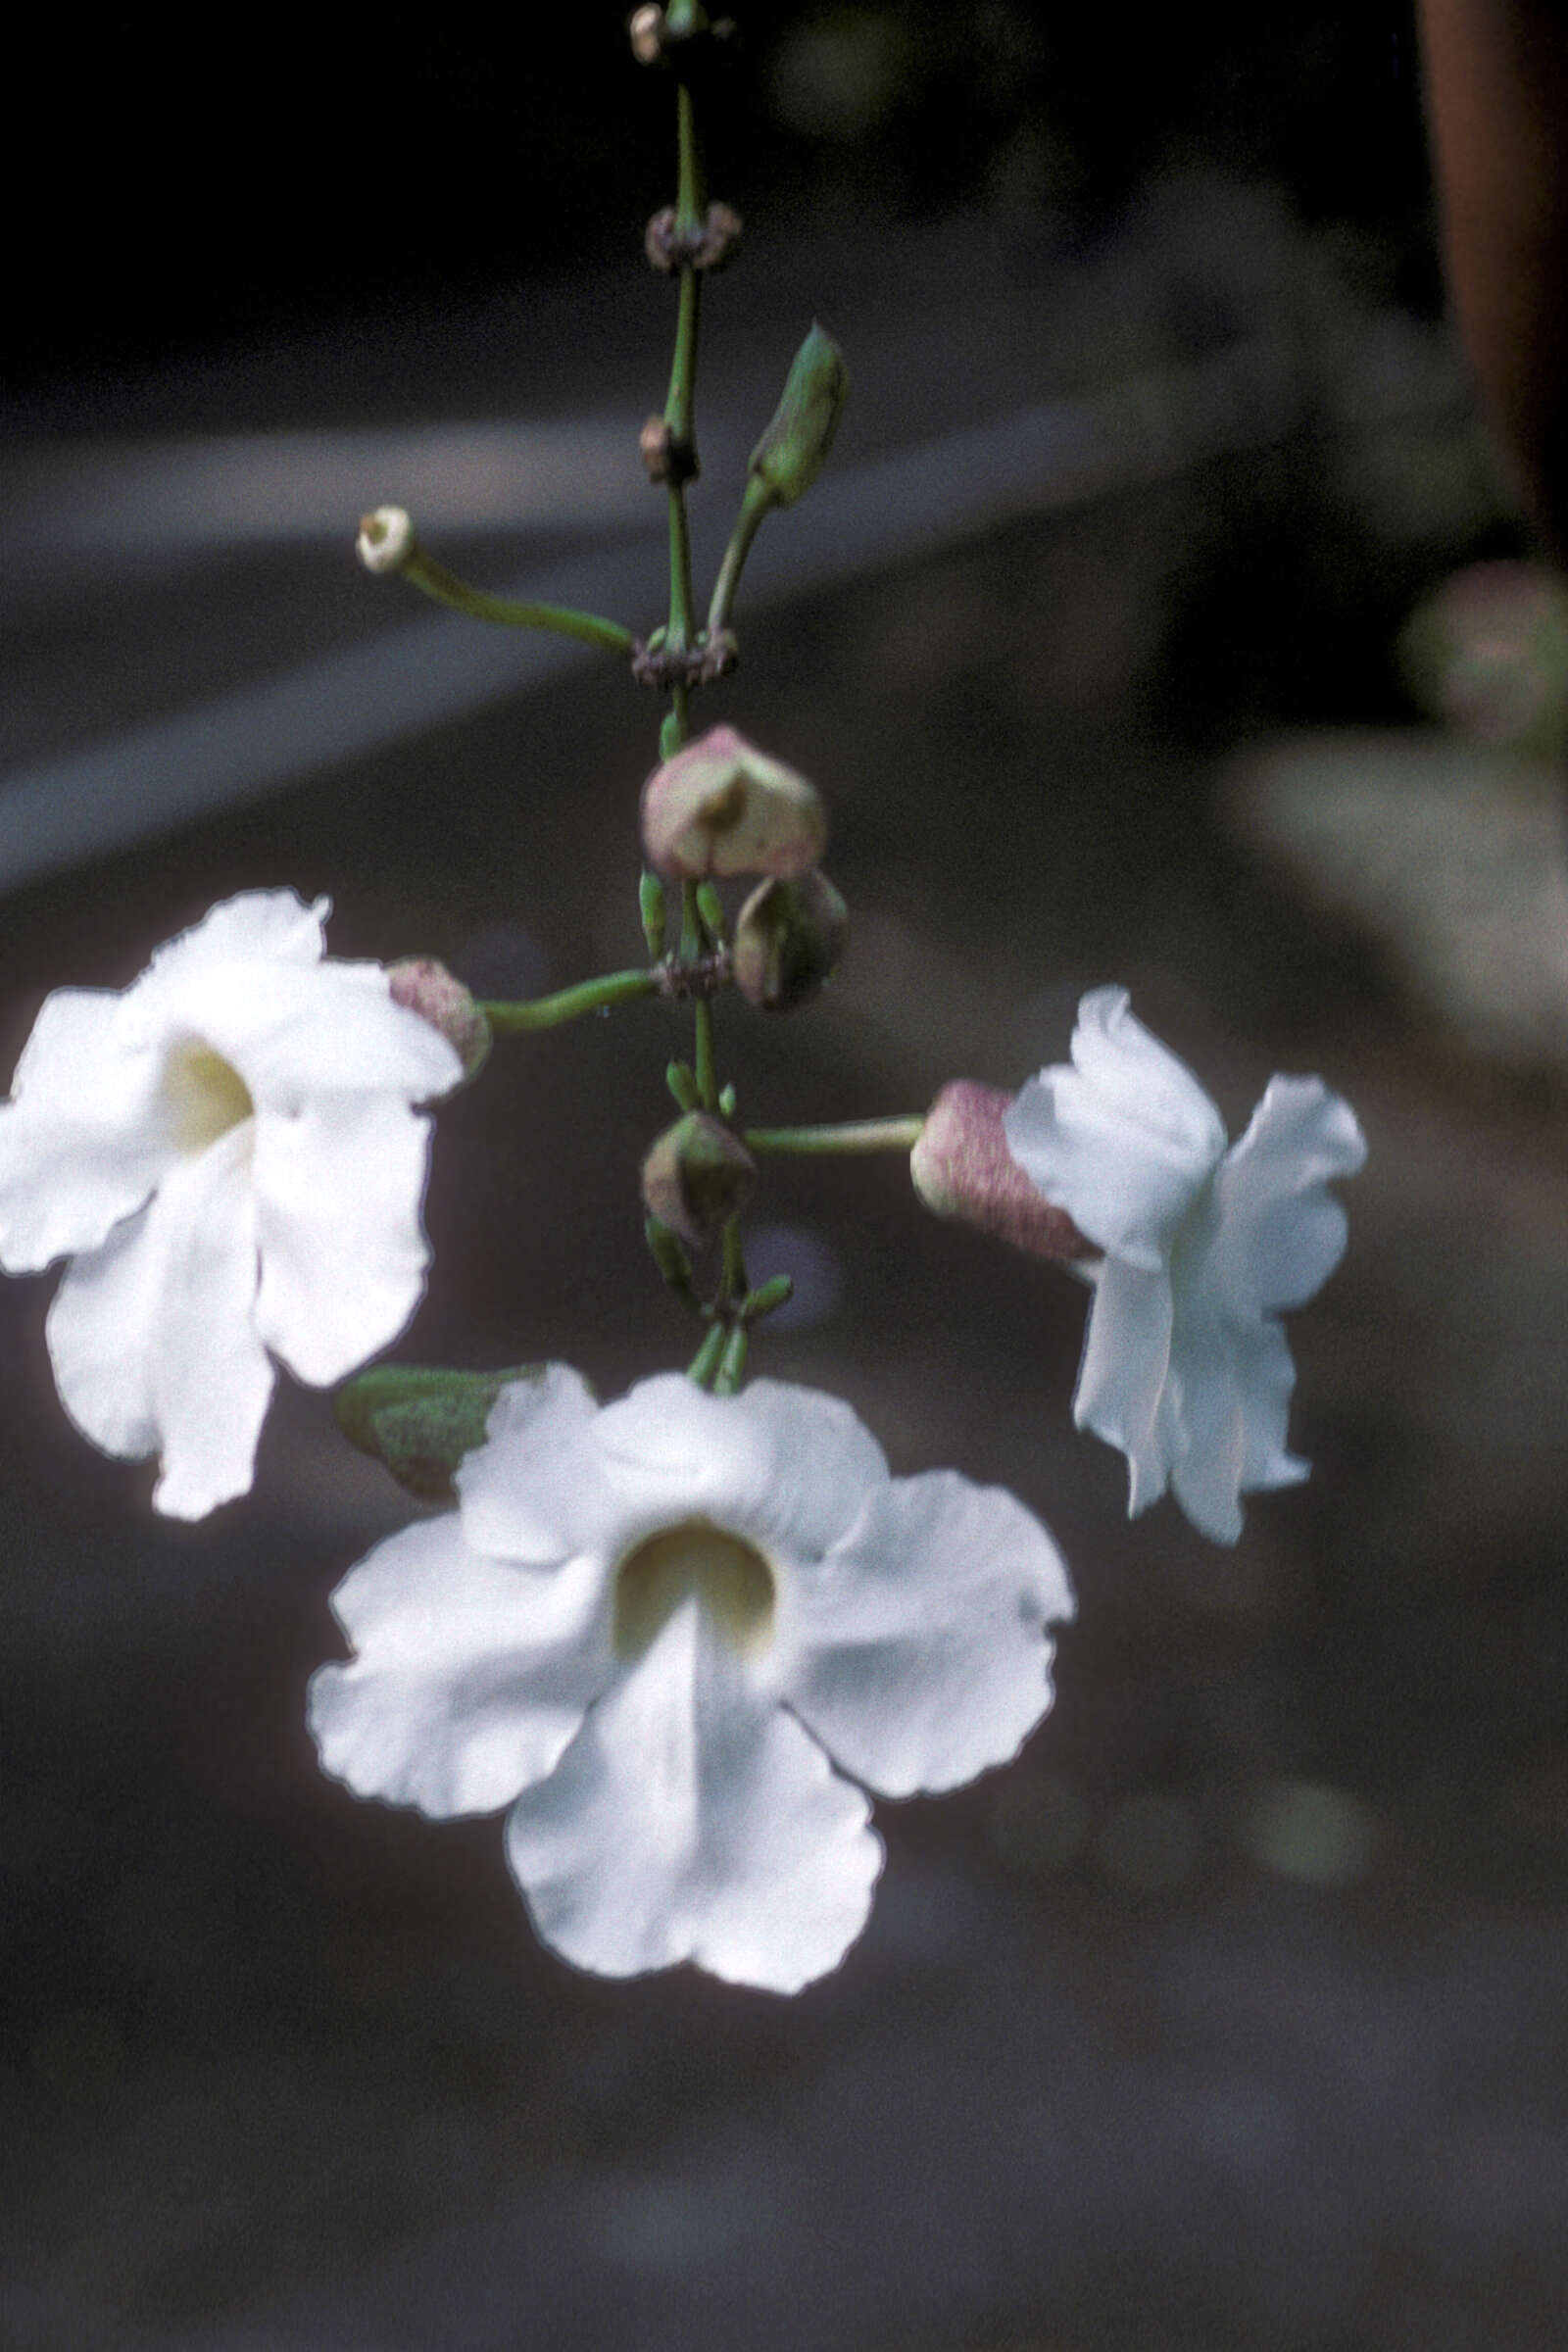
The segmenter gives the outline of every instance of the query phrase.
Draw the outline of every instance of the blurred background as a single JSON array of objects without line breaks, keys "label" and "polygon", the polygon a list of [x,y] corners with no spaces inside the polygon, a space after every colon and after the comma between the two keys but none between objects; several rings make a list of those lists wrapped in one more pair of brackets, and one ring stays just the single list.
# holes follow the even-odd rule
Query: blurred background
[{"label": "blurred background", "polygon": [[[1307,1488],[1255,1501],[1234,1553],[1206,1545],[1167,1504],[1129,1526],[1121,1458],[1070,1429],[1084,1300],[1074,1285],[917,1211],[899,1162],[769,1170],[753,1218],[752,1270],[797,1277],[760,1367],[846,1394],[906,1474],[944,1461],[1016,1489],[1058,1535],[1080,1591],[1052,1716],[1015,1765],[953,1798],[878,1809],[890,1861],[869,1931],[836,1976],[788,2003],[679,1973],[619,1986],[576,1976],[536,1947],[489,1821],[435,1827],[322,1781],[302,1727],[306,1678],[338,1644],[326,1597],[353,1560],[416,1507],[336,1438],[326,1397],[281,1390],[250,1500],[190,1531],[151,1519],[150,1473],[99,1460],[65,1426],[43,1357],[44,1279],[0,1294],[3,2344],[156,2352],[1536,2352],[1568,2322],[1568,1635],[1561,1542],[1568,1313],[1568,936],[1560,796],[1568,624],[1476,417],[1443,307],[1411,26],[1402,5],[1209,6],[1178,14],[750,4],[709,122],[711,187],[747,216],[748,246],[706,298],[696,543],[710,578],[753,442],[812,315],[846,346],[855,388],[829,472],[760,538],[741,605],[742,670],[707,704],[819,781],[855,931],[833,994],[789,1020],[723,1019],[719,1057],[755,1121],[917,1109],[954,1074],[1010,1086],[1064,1051],[1081,990],[1114,978],[1242,1125],[1273,1069],[1319,1070],[1356,1103],[1371,1142],[1343,1272],[1292,1325]],[[664,548],[634,436],[663,395],[673,300],[640,259],[642,221],[673,192],[668,88],[631,63],[618,8],[277,11],[198,53],[160,21],[35,28],[60,184],[87,188],[82,221],[16,176],[0,532],[0,1046],[7,1069],[50,987],[127,982],[155,944],[237,888],[330,890],[339,954],[438,953],[484,994],[525,994],[638,956],[634,809],[659,712],[609,664],[437,613],[352,561],[360,511],[406,502],[433,550],[481,582],[594,604],[643,630],[660,616]],[[473,1365],[564,1356],[610,1395],[691,1345],[643,1255],[634,1179],[685,1024],[642,1008],[498,1051],[487,1078],[442,1111],[428,1207],[436,1273],[402,1353]]]}]

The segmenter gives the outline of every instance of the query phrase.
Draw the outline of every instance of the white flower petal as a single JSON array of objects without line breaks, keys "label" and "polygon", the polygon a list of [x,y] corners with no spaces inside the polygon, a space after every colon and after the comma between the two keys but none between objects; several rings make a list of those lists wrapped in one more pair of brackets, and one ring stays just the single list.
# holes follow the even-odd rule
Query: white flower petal
[{"label": "white flower petal", "polygon": [[517,1383],[503,1391],[489,1414],[486,1444],[466,1457],[455,1476],[466,1533],[474,1547],[509,1560],[544,1567],[575,1554],[598,1551],[609,1564],[616,1549],[620,1516],[617,1499],[606,1492],[594,1432],[600,1409],[585,1379],[566,1365],[549,1364],[538,1379]]},{"label": "white flower petal", "polygon": [[470,1547],[457,1513],[413,1526],[380,1545],[352,1571],[333,1596],[333,1609],[356,1653],[349,1663],[323,1666],[312,1680],[307,1716],[324,1768],[360,1794],[416,1806],[434,1817],[495,1810],[551,1770],[582,1724],[584,1710],[614,1672],[606,1581],[596,1562],[579,1560],[546,1572],[487,1558]]},{"label": "white flower petal", "polygon": [[895,1796],[953,1788],[1011,1756],[1053,1702],[1046,1623],[1072,1616],[1073,1602],[1063,1562],[1047,1531],[1015,1497],[1000,1489],[976,1487],[950,1470],[891,1483],[877,1491],[854,1532],[821,1558],[779,1562],[779,1661],[764,1661],[783,1695],[841,1766],[879,1792]]},{"label": "white flower petal", "polygon": [[339,1379],[395,1340],[419,1303],[429,1252],[420,1222],[430,1121],[386,1095],[340,1095],[310,1099],[294,1116],[260,1112],[255,1121],[254,1180],[261,1275],[255,1320],[261,1337],[301,1380],[319,1387]]},{"label": "white flower petal", "polygon": [[1241,1493],[1297,1484],[1307,1476],[1309,1466],[1285,1450],[1285,1434],[1295,1372],[1282,1325],[1270,1318],[1247,1327],[1197,1314],[1179,1326],[1173,1376],[1182,1445],[1171,1470],[1171,1488],[1191,1522],[1215,1543],[1235,1544],[1243,1527]]},{"label": "white flower petal", "polygon": [[507,1557],[546,1560],[595,1545],[617,1556],[657,1526],[684,1518],[706,1517],[767,1545],[779,1540],[806,1551],[820,1550],[848,1528],[888,1474],[883,1452],[847,1404],[795,1386],[760,1380],[737,1396],[717,1398],[678,1373],[662,1374],[639,1384],[624,1397],[598,1411],[578,1376],[552,1366],[551,1381],[497,1406],[490,1425],[492,1443],[464,1465],[458,1481],[471,1540]]},{"label": "white flower petal", "polygon": [[1065,1209],[1085,1236],[1107,1252],[1152,1272],[1164,1263],[1177,1229],[1204,1188],[1225,1150],[1225,1134],[1217,1110],[1192,1074],[1130,1014],[1126,990],[1104,987],[1084,996],[1072,1043],[1073,1066],[1054,1065],[1024,1086],[1003,1119],[1009,1152],[1047,1200]]},{"label": "white flower petal", "polygon": [[1228,1154],[1214,1181],[1219,1228],[1210,1251],[1210,1270],[1234,1313],[1245,1314],[1298,1306],[1312,1297],[1338,1265],[1346,1245],[1347,1221],[1343,1205],[1326,1190],[1330,1182],[1352,1175],[1365,1163],[1366,1143],[1350,1106],[1318,1079],[1276,1076],[1269,1083],[1245,1135]]},{"label": "white flower petal", "polygon": [[1168,1380],[1173,1341],[1174,1308],[1170,1277],[1107,1257],[1098,1271],[1073,1408],[1075,1425],[1092,1431],[1126,1454],[1129,1467],[1129,1516],[1136,1516],[1164,1494],[1177,1444]]},{"label": "white flower petal", "polygon": [[136,988],[153,994],[165,987],[199,987],[202,974],[219,973],[233,959],[303,965],[318,964],[325,953],[324,924],[332,905],[324,895],[308,906],[291,890],[244,892],[212,907],[198,922],[156,950]]},{"label": "white flower petal", "polygon": [[259,1109],[292,1113],[313,1097],[325,1093],[387,1093],[409,1102],[430,1100],[451,1090],[464,1074],[457,1051],[428,1021],[392,1000],[387,972],[375,964],[333,961],[307,966],[237,958],[219,965],[180,969],[177,985],[162,985],[130,1008],[137,1020],[171,1034],[181,1031],[204,1040],[239,1072]]},{"label": "white flower petal", "polygon": [[127,1053],[121,1040],[118,1020],[123,1001],[115,991],[60,990],[46,999],[17,1067],[11,1102],[0,1106],[0,1261],[12,1272],[35,1271],[66,1252],[97,1249],[115,1225],[141,1206],[172,1157],[173,1149],[159,1103],[159,1061],[151,1052]]},{"label": "white flower petal", "polygon": [[691,1959],[720,1978],[790,1993],[833,1968],[864,1926],[883,1854],[862,1794],[838,1777],[808,1734],[755,1688],[739,1655],[711,1631],[694,1598],[674,1611],[652,1645],[595,1705],[553,1775],[524,1791],[506,1826],[507,1854],[543,1939],[578,1966],[607,1976],[625,1976]]},{"label": "white flower petal", "polygon": [[102,1250],[76,1258],[63,1279],[46,1325],[51,1357],[63,1403],[85,1434],[109,1452],[134,1455],[161,1448],[164,1465],[153,1502],[168,1515],[194,1519],[248,1489],[272,1380],[271,1367],[251,1324],[257,1280],[254,1207],[249,1181],[251,1131],[248,1121],[168,1175],[144,1213],[116,1232]]},{"label": "white flower petal", "polygon": [[602,1413],[598,1440],[616,1479],[646,1490],[652,1482],[670,1482],[686,1515],[704,1514],[767,1545],[777,1541],[802,1553],[819,1552],[851,1527],[890,1476],[882,1449],[843,1400],[796,1385],[759,1380],[735,1396],[712,1396],[680,1374],[647,1380]]}]

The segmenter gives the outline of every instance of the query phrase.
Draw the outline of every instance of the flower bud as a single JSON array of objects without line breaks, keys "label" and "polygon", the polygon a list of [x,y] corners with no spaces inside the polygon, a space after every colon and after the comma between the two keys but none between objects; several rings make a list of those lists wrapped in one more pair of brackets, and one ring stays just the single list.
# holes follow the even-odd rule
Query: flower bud
[{"label": "flower bud", "polygon": [[416,549],[411,517],[404,509],[394,506],[384,506],[362,517],[357,545],[358,558],[368,571],[377,574],[391,573],[401,569]]},{"label": "flower bud", "polygon": [[691,880],[750,873],[792,878],[817,863],[826,840],[826,814],[814,787],[795,770],[761,754],[731,727],[720,724],[688,745],[654,771],[643,790],[642,836],[649,863],[668,879]]},{"label": "flower bud", "polygon": [[647,65],[657,64],[662,55],[664,32],[664,15],[662,7],[650,4],[638,7],[629,19],[628,31],[632,51],[638,62]]},{"label": "flower bud", "polygon": [[790,505],[811,485],[829,454],[848,392],[848,371],[840,347],[815,321],[793,361],[776,412],[749,459],[749,472],[763,483],[777,506]]},{"label": "flower bud", "polygon": [[818,869],[813,868],[794,880],[768,879],[746,902],[737,920],[732,958],[733,978],[752,1004],[766,1010],[791,1010],[814,998],[838,966],[848,936],[848,908],[841,895]]},{"label": "flower bud", "polygon": [[650,1215],[693,1245],[710,1240],[744,1207],[756,1184],[757,1170],[753,1158],[730,1129],[710,1112],[695,1109],[662,1134],[647,1155],[642,1170],[643,1199]]},{"label": "flower bud", "polygon": [[921,1202],[939,1216],[958,1218],[1036,1256],[1065,1260],[1098,1254],[1065,1210],[1048,1201],[1008,1152],[1002,1120],[1014,1098],[1004,1092],[962,1079],[946,1085],[933,1103],[910,1158],[911,1179]]},{"label": "flower bud", "polygon": [[466,1077],[472,1078],[487,1058],[493,1039],[487,1015],[470,991],[434,957],[406,958],[387,968],[392,1000],[419,1015],[449,1041],[460,1056]]}]

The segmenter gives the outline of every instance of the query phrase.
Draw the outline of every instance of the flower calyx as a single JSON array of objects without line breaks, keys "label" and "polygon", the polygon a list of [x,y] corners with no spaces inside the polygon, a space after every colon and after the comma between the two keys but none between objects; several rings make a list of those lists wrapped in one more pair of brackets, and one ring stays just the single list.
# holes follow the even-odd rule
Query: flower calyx
[{"label": "flower calyx", "polygon": [[667,646],[662,630],[657,630],[633,647],[631,668],[635,683],[665,693],[678,686],[689,689],[714,683],[731,673],[738,664],[740,648],[733,632],[726,627],[702,634],[694,647],[678,649]]},{"label": "flower calyx", "polygon": [[818,867],[792,879],[768,878],[750,895],[737,919],[732,956],[734,983],[753,1005],[767,1011],[790,1011],[811,1001],[832,976],[842,956],[848,936],[849,912],[843,897]]},{"label": "flower calyx", "polygon": [[1015,1099],[1007,1093],[968,1080],[956,1080],[943,1088],[934,1102],[910,1156],[911,1181],[919,1199],[935,1215],[963,1221],[1032,1255],[1064,1262],[1095,1256],[1096,1250],[1064,1208],[1047,1200],[1009,1152],[1004,1121]]},{"label": "flower calyx", "polygon": [[737,211],[725,202],[710,202],[700,221],[683,222],[674,207],[665,207],[652,216],[645,230],[644,247],[650,266],[662,274],[673,274],[684,268],[712,271],[723,268],[737,253],[743,234],[743,222]]},{"label": "flower calyx", "polygon": [[688,72],[690,51],[712,44],[726,44],[733,38],[736,26],[730,18],[710,19],[699,0],[671,0],[667,9],[649,1],[632,12],[626,27],[633,56],[642,65],[653,67],[665,63],[674,53],[681,56],[681,71]]},{"label": "flower calyx", "polygon": [[649,864],[667,879],[696,880],[749,874],[794,879],[817,864],[826,842],[826,812],[816,789],[796,770],[759,751],[730,726],[720,724],[683,748],[652,772],[644,788],[641,814],[643,843]]},{"label": "flower calyx", "polygon": [[743,1210],[755,1187],[758,1171],[753,1157],[730,1128],[714,1113],[700,1108],[683,1115],[659,1138],[646,1156],[642,1171],[642,1195],[649,1216],[689,1244],[699,1246],[714,1238],[728,1221]]},{"label": "flower calyx", "polygon": [[420,1016],[447,1040],[462,1059],[465,1079],[472,1079],[487,1059],[493,1040],[490,1020],[467,987],[434,957],[422,956],[403,959],[387,967],[392,1000]]}]

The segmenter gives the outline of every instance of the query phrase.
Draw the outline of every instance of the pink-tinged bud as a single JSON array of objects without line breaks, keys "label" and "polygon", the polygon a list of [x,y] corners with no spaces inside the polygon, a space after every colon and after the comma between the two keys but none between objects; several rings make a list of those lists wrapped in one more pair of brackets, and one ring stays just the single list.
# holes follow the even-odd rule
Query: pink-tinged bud
[{"label": "pink-tinged bud", "polygon": [[698,1109],[685,1115],[661,1136],[645,1157],[642,1173],[643,1200],[650,1215],[689,1243],[699,1245],[714,1237],[731,1217],[741,1213],[758,1180],[756,1163],[734,1133],[714,1114]]},{"label": "pink-tinged bud", "polygon": [[483,1064],[490,1051],[492,1035],[488,1017],[469,990],[434,957],[406,958],[387,968],[392,1001],[418,1014],[448,1040],[460,1056],[466,1077],[471,1078]]},{"label": "pink-tinged bud", "polygon": [[692,880],[755,873],[792,879],[818,863],[826,841],[826,813],[815,788],[795,770],[758,751],[731,727],[719,724],[684,748],[653,772],[642,793],[642,833],[648,862],[667,879]]},{"label": "pink-tinged bud", "polygon": [[1098,1255],[1064,1209],[1048,1201],[1009,1153],[1002,1121],[1014,1097],[966,1079],[944,1086],[928,1114],[909,1160],[914,1188],[923,1204],[940,1216],[958,1218],[1031,1254],[1059,1260]]}]

